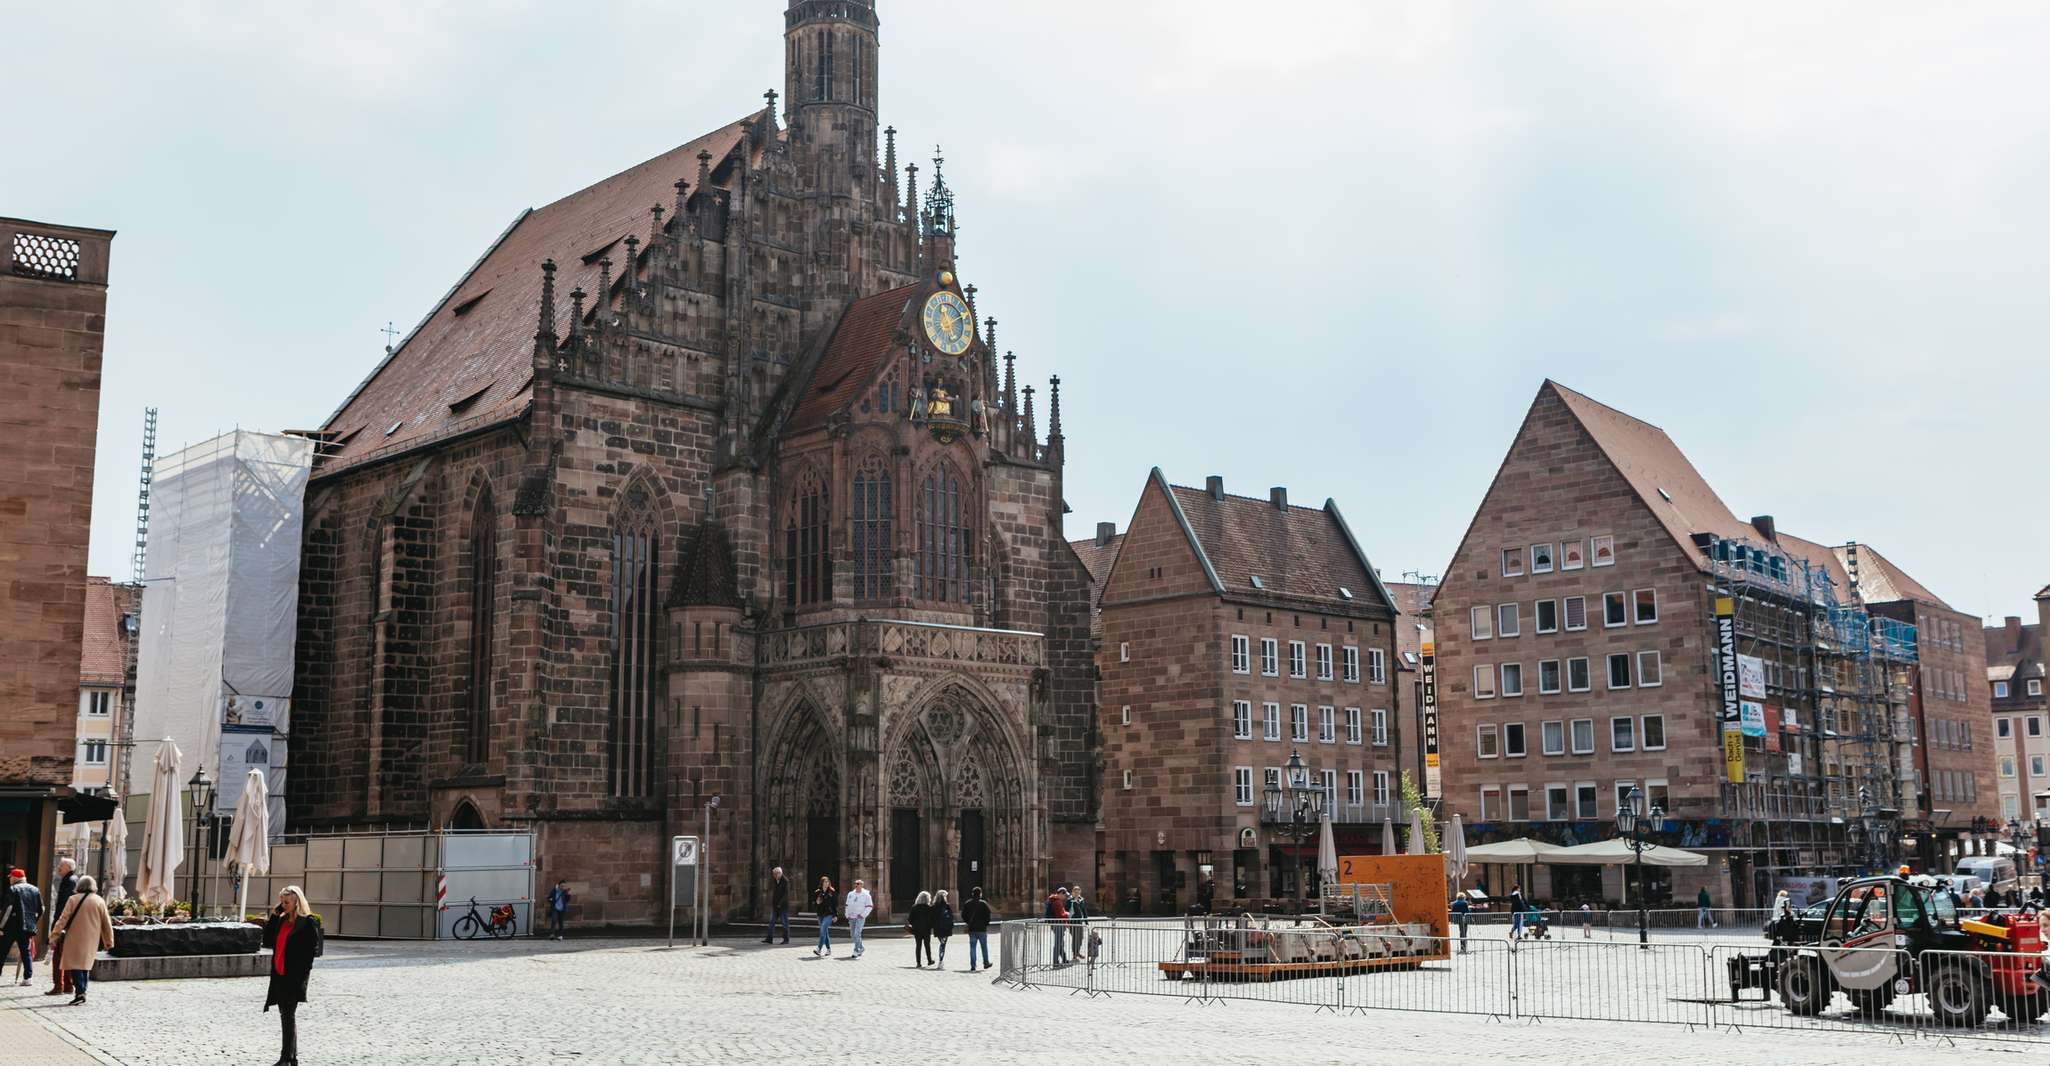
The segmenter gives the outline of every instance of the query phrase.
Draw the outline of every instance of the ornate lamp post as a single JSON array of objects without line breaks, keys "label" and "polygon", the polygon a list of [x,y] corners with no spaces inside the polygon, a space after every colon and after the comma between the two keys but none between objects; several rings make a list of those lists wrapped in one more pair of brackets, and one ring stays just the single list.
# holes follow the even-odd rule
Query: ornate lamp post
[{"label": "ornate lamp post", "polygon": [[202,819],[210,816],[214,798],[214,784],[208,776],[204,767],[200,767],[188,784],[188,797],[191,803],[193,823],[192,835],[187,852],[192,858],[192,890],[189,899],[192,906],[192,918],[197,920],[199,916],[197,901],[201,883],[201,869],[207,854],[207,849],[201,847],[200,834]]},{"label": "ornate lamp post", "polygon": [[[1266,816],[1276,835],[1296,843],[1298,848],[1317,833],[1326,798],[1321,787],[1311,785],[1308,770],[1301,759],[1299,751],[1292,751],[1281,781],[1266,786],[1264,793]],[[1304,881],[1301,858],[1297,855],[1296,914],[1299,919],[1304,911]]]},{"label": "ornate lamp post", "polygon": [[1649,835],[1665,830],[1665,815],[1662,809],[1654,804],[1647,813],[1644,808],[1645,798],[1641,790],[1633,786],[1618,809],[1616,819],[1619,835],[1627,841],[1633,853],[1638,893],[1638,929],[1641,948],[1648,948],[1648,922],[1645,884],[1642,860],[1643,850],[1650,845]]}]

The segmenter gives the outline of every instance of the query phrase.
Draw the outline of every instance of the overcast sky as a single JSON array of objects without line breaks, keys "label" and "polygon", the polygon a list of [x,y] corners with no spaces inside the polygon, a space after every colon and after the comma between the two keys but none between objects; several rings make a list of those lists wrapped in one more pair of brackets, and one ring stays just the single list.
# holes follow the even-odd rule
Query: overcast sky
[{"label": "overcast sky", "polygon": [[[2050,581],[2050,374],[2043,357],[2050,316],[2050,19],[2039,4],[1391,4],[1200,0],[882,1],[882,116],[918,156],[942,142],[960,210],[962,271],[1031,379],[1063,376],[1072,537],[1129,517],[1149,466],[1196,485],[1213,472],[1247,495],[1284,483],[1297,503],[1335,497],[1385,576],[1442,571],[1542,379],[1549,376],[1666,429],[1740,517],[1765,512],[1802,537],[1869,542],[1963,611],[2034,614],[2029,595]],[[11,86],[0,102],[0,214],[115,229],[91,570],[127,576],[142,407],[160,406],[163,451],[236,427],[317,427],[379,359],[387,320],[409,329],[514,217],[751,111],[781,79],[781,0],[563,4],[62,4],[0,0]]]}]

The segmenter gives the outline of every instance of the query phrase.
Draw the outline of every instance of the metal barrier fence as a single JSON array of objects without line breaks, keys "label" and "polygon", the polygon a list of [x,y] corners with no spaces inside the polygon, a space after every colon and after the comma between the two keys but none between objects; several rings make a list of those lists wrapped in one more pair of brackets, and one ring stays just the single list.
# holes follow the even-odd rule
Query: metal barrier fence
[{"label": "metal barrier fence", "polygon": [[1919,956],[1894,948],[1804,949],[1659,938],[1648,944],[1575,938],[1515,941],[1499,935],[1439,938],[1409,935],[1402,927],[1198,919],[1137,922],[1120,920],[1005,922],[1001,926],[999,979],[1021,989],[1065,989],[1075,995],[1159,994],[1195,1003],[1250,1001],[1298,1005],[1333,1011],[1399,1010],[1477,1016],[1503,1021],[1562,1019],[1677,1025],[1742,1031],[1755,1028],[2015,1042],[2050,1048],[2050,992],[2029,981],[2042,957],[2009,953],[1923,951]]}]

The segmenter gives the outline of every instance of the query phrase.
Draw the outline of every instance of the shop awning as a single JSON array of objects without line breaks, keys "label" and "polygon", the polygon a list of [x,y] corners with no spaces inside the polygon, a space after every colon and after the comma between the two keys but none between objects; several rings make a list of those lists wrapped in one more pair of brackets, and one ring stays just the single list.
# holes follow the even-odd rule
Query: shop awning
[{"label": "shop awning", "polygon": [[112,797],[105,797],[82,793],[75,793],[59,800],[58,805],[62,823],[98,822],[111,820],[118,806],[118,800]]}]

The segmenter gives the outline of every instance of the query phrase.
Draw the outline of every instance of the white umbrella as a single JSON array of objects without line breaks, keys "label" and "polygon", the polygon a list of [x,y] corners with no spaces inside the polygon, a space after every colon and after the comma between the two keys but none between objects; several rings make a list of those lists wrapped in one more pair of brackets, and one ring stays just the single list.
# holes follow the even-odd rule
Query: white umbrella
[{"label": "white umbrella", "polygon": [[[1618,838],[1611,839],[1565,848],[1545,857],[1543,861],[1556,864],[1596,865],[1632,865],[1638,857],[1625,840]],[[1698,867],[1708,865],[1708,857],[1702,854],[1667,846],[1645,845],[1641,859],[1645,865],[1668,867]]]},{"label": "white umbrella", "polygon": [[267,875],[270,863],[268,817],[268,792],[266,780],[261,770],[253,768],[247,772],[244,788],[238,800],[226,856],[227,861],[241,866],[240,888],[237,917],[246,914],[248,884],[252,873]]},{"label": "white umbrella", "polygon": [[137,895],[147,902],[161,906],[174,898],[174,876],[183,856],[184,846],[178,800],[182,753],[170,737],[160,740],[154,763],[151,799],[137,870]]},{"label": "white umbrella", "polygon": [[1385,855],[1392,855],[1397,853],[1394,829],[1391,819],[1384,818],[1383,825],[1380,854]]},{"label": "white umbrella", "polygon": [[1407,850],[1408,855],[1422,855],[1426,854],[1422,820],[1420,810],[1413,809],[1410,826],[1410,832]]},{"label": "white umbrella", "polygon": [[1456,883],[1466,876],[1469,866],[1468,852],[1464,838],[1463,819],[1462,814],[1454,813],[1449,844],[1441,840],[1446,858],[1447,870]]},{"label": "white umbrella", "polygon": [[126,893],[123,883],[127,873],[126,862],[127,831],[124,810],[119,805],[114,810],[102,841],[107,851],[106,872],[106,883],[101,890],[103,897],[110,901],[117,901],[125,897]]},{"label": "white umbrella", "polygon": [[1320,823],[1318,865],[1320,882],[1326,894],[1336,890],[1339,876],[1338,861],[1332,822],[1327,812]]},{"label": "white umbrella", "polygon": [[1551,856],[1566,852],[1566,848],[1527,838],[1517,838],[1505,841],[1474,846],[1467,849],[1468,860],[1491,864],[1508,864],[1517,865],[1553,861]]}]

